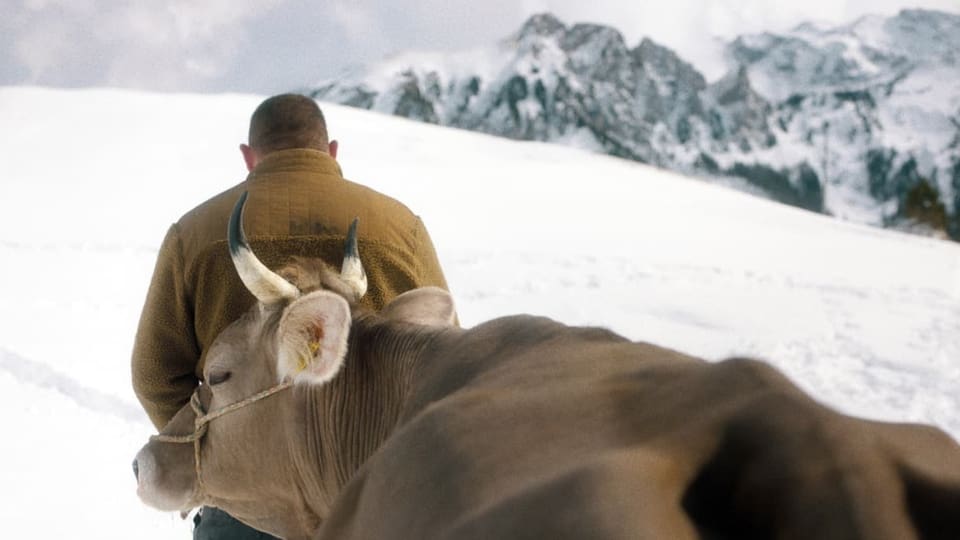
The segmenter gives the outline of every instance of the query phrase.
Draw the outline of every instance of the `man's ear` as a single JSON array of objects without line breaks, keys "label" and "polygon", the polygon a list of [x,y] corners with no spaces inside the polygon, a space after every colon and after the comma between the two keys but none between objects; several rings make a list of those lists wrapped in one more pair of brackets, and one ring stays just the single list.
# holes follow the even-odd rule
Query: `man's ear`
[{"label": "man's ear", "polygon": [[256,152],[253,148],[246,144],[240,143],[240,150],[243,156],[244,161],[246,165],[248,172],[252,172],[256,165],[258,161],[258,157]]},{"label": "man's ear", "polygon": [[300,383],[323,384],[331,380],[337,373],[342,365],[347,352],[347,345],[351,321],[351,313],[347,301],[339,295],[325,290],[319,290],[306,295],[292,302],[284,311],[278,327],[278,374],[281,380],[288,379]]},{"label": "man's ear", "polygon": [[328,144],[328,154],[336,160],[339,144],[337,140],[331,140]]},{"label": "man's ear", "polygon": [[381,315],[389,319],[430,326],[454,326],[456,315],[452,298],[449,292],[437,287],[424,287],[405,292],[398,296],[381,311]]}]

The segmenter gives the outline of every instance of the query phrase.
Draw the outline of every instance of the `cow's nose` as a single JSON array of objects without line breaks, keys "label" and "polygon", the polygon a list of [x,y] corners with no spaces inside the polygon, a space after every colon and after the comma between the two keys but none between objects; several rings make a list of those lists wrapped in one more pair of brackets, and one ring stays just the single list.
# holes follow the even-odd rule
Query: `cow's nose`
[{"label": "cow's nose", "polygon": [[134,474],[137,479],[139,479],[139,470],[138,463],[137,459],[133,459],[132,466]]}]

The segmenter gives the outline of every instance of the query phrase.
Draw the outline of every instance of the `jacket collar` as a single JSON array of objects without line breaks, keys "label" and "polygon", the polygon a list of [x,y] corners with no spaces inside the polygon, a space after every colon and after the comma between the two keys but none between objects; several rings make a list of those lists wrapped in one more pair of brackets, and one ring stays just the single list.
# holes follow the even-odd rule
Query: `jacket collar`
[{"label": "jacket collar", "polygon": [[263,157],[248,177],[248,181],[256,181],[258,177],[267,176],[274,173],[297,172],[308,172],[329,175],[333,175],[342,179],[342,171],[337,161],[326,152],[312,149],[298,148],[272,152]]}]

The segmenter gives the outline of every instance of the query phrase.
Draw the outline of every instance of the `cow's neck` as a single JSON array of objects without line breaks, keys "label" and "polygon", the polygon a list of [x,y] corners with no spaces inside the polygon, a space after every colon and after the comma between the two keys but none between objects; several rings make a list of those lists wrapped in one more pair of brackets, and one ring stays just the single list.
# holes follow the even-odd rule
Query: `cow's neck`
[{"label": "cow's neck", "polygon": [[423,353],[443,330],[386,323],[375,316],[355,320],[351,332],[348,356],[341,371],[333,381],[322,387],[296,387],[294,400],[301,409],[297,415],[300,433],[292,435],[303,443],[294,446],[298,483],[302,483],[304,504],[321,520],[325,517],[337,495],[360,467],[379,447],[396,427],[410,391],[412,379]]}]

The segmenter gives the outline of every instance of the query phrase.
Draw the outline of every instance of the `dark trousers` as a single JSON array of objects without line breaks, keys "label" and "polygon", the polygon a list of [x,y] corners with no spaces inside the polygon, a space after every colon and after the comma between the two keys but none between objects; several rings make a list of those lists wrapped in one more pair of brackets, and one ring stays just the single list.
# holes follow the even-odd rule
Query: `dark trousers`
[{"label": "dark trousers", "polygon": [[275,540],[273,536],[255,529],[237,520],[225,512],[215,507],[203,507],[194,517],[193,540]]}]

